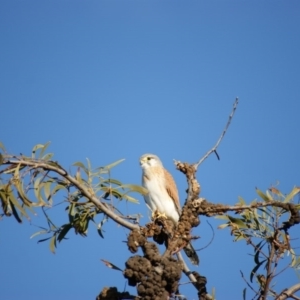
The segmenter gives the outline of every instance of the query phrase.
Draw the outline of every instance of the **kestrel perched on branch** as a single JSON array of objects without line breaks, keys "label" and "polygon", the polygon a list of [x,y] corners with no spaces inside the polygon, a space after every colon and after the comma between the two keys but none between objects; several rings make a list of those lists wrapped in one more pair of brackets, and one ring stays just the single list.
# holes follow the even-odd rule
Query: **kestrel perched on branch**
[{"label": "kestrel perched on branch", "polygon": [[[172,220],[175,226],[178,223],[181,212],[178,191],[172,175],[164,168],[162,163],[159,158],[155,155],[151,154],[143,154],[140,159],[140,163],[142,170],[142,185],[148,190],[148,194],[144,195],[145,202],[151,210],[153,215],[156,212]],[[185,252],[193,264],[198,265],[199,263],[199,259],[197,254],[191,244],[190,242],[184,249]]]}]

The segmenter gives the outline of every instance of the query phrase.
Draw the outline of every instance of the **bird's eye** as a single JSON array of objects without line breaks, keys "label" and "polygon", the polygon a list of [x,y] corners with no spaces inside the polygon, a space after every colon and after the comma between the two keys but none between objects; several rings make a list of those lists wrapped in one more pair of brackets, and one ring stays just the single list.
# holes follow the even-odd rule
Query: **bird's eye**
[{"label": "bird's eye", "polygon": [[152,157],[147,157],[147,159],[148,161],[152,159]]}]

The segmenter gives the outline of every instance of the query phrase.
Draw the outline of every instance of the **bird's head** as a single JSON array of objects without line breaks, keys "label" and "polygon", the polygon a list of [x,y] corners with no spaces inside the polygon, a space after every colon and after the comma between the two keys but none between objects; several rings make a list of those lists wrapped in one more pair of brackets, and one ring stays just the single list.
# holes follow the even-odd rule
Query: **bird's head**
[{"label": "bird's head", "polygon": [[158,157],[159,156],[157,156],[153,154],[145,154],[140,157],[140,164],[143,169],[147,169],[149,167],[158,166],[162,166],[162,163]]}]

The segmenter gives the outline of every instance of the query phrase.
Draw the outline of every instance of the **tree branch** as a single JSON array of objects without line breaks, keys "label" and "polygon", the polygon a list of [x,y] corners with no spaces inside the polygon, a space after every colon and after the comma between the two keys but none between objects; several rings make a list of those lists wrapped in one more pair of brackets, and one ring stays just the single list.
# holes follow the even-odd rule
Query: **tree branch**
[{"label": "tree branch", "polygon": [[117,223],[131,230],[140,228],[139,226],[131,223],[125,220],[121,217],[117,215],[111,210],[94,195],[90,192],[88,188],[82,184],[73,177],[64,169],[55,162],[50,161],[48,162],[41,162],[38,160],[31,160],[19,159],[17,160],[13,159],[9,159],[9,156],[4,155],[3,158],[4,158],[3,165],[14,165],[27,166],[37,168],[41,168],[47,171],[52,171],[58,174],[64,178],[70,183],[72,184],[86,197],[98,208]]},{"label": "tree branch", "polygon": [[277,296],[275,300],[284,300],[288,298],[299,299],[300,299],[300,298],[295,296],[296,295],[293,295],[294,293],[300,290],[300,283],[297,284],[293,286],[288,289],[286,289],[280,293],[281,294]]},{"label": "tree branch", "polygon": [[219,157],[216,151],[220,143],[228,129],[234,114],[238,104],[239,98],[236,98],[233,107],[233,109],[230,115],[226,125],[220,137],[214,147],[207,152],[197,163],[193,164],[194,168],[197,170],[199,166],[210,154],[215,153],[219,160]]}]

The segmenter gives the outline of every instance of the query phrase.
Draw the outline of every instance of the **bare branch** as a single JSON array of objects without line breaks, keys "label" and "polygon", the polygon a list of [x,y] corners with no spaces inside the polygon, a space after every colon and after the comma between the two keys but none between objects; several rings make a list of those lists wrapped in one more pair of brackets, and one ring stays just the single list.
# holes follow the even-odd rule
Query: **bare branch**
[{"label": "bare branch", "polygon": [[230,124],[236,109],[238,104],[239,98],[236,98],[233,107],[233,109],[230,115],[227,123],[220,137],[214,147],[207,152],[197,163],[193,164],[194,168],[197,170],[199,166],[210,154],[215,153],[218,159],[219,159],[219,156],[216,151],[228,128]]},{"label": "bare branch", "polygon": [[182,265],[182,269],[184,273],[190,280],[193,285],[197,288],[196,283],[197,282],[195,277],[190,270],[184,260],[182,256],[181,252],[179,252],[176,254],[178,259],[181,263]]},{"label": "bare branch", "polygon": [[279,296],[274,300],[283,300],[289,298],[295,299],[299,300],[300,298],[294,295],[293,294],[298,291],[300,290],[300,283],[297,284],[293,286],[288,289],[286,289],[279,294],[281,295],[277,295]]}]

